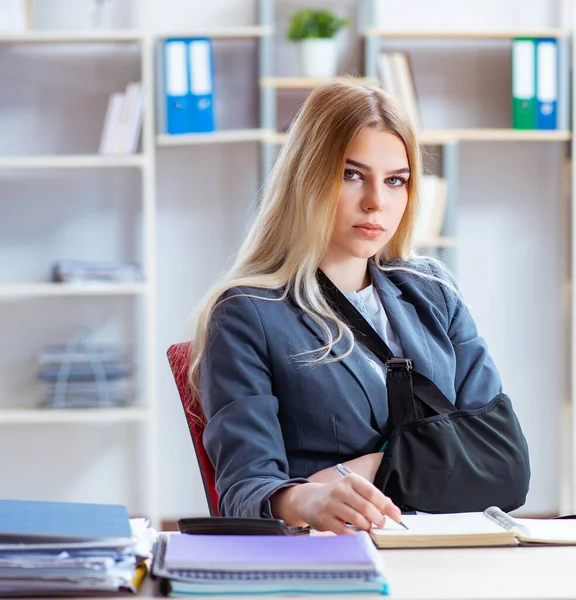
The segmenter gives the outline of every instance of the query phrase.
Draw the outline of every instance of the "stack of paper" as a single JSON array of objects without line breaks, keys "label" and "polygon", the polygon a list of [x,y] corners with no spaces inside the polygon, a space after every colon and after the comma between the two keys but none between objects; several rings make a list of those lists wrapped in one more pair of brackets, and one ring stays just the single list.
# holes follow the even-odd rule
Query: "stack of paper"
[{"label": "stack of paper", "polygon": [[137,549],[137,543],[125,506],[114,505],[29,501],[17,500],[0,500],[0,595],[45,595],[117,592],[121,590],[136,591],[134,584],[141,549]]},{"label": "stack of paper", "polygon": [[163,579],[166,594],[171,595],[287,593],[348,593],[366,592],[387,593],[388,589],[380,558],[367,532],[358,532],[354,535],[334,536],[316,536],[204,535],[174,534],[160,537],[154,554],[153,574]]}]

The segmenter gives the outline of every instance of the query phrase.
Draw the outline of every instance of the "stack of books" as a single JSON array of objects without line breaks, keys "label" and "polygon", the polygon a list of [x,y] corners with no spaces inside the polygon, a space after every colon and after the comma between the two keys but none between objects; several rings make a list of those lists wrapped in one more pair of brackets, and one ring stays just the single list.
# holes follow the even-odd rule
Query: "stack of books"
[{"label": "stack of books", "polygon": [[442,234],[446,214],[448,191],[446,179],[430,174],[421,176],[418,210],[414,231],[414,242],[417,247],[424,247],[428,244],[434,244]]},{"label": "stack of books", "polygon": [[421,130],[420,116],[416,92],[410,59],[408,54],[400,52],[380,52],[378,60],[379,76],[382,88],[394,97],[412,123],[413,127],[417,130]]},{"label": "stack of books", "polygon": [[133,377],[134,369],[129,349],[120,345],[94,345],[84,343],[80,344],[45,346],[37,356],[38,366],[37,379],[46,383],[46,390],[40,403],[40,407],[59,408],[96,408],[126,406],[134,402]]},{"label": "stack of books", "polygon": [[109,98],[99,148],[99,153],[105,155],[123,155],[136,153],[138,149],[144,114],[144,94],[141,82],[129,82],[124,92],[113,93]]},{"label": "stack of books", "polygon": [[130,521],[126,508],[120,505],[29,501],[25,500],[0,500],[0,596],[70,595],[116,593],[123,591],[135,593],[145,573],[145,559],[149,558],[154,538],[144,539],[141,519]]},{"label": "stack of books", "polygon": [[367,532],[358,532],[354,534],[340,536],[326,535],[273,536],[259,535],[202,535],[177,533],[160,535],[154,553],[152,574],[162,580],[163,590],[169,596],[192,595],[294,593],[355,593],[364,592],[388,594],[388,587],[380,557]]}]

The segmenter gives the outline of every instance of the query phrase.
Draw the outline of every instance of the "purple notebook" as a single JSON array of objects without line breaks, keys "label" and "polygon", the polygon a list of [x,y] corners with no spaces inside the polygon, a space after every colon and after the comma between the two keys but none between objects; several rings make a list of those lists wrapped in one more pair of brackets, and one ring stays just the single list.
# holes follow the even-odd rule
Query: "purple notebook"
[{"label": "purple notebook", "polygon": [[369,535],[362,531],[355,534],[336,536],[332,535],[310,536],[257,536],[174,534],[169,537],[163,564],[165,569],[176,570],[208,569],[212,570],[291,571],[297,570],[314,571],[355,571],[365,573],[372,573],[380,568],[380,558]]}]

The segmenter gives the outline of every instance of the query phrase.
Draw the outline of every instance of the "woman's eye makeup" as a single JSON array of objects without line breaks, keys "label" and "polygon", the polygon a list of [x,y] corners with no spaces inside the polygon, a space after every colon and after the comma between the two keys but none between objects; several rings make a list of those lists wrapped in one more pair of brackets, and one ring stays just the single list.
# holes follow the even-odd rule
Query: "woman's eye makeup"
[{"label": "woman's eye makeup", "polygon": [[[384,180],[386,184],[395,187],[401,187],[407,185],[407,178],[400,176],[391,176]],[[362,173],[354,169],[345,169],[343,176],[345,180],[350,181],[356,181],[364,179],[364,177]]]},{"label": "woman's eye makeup", "polygon": [[394,187],[398,187],[406,185],[407,181],[407,179],[403,177],[399,176],[394,176],[390,177],[385,180],[387,184],[391,185]]},{"label": "woman's eye makeup", "polygon": [[362,174],[358,171],[353,169],[345,169],[344,172],[344,179],[349,180],[357,180],[362,178]]}]

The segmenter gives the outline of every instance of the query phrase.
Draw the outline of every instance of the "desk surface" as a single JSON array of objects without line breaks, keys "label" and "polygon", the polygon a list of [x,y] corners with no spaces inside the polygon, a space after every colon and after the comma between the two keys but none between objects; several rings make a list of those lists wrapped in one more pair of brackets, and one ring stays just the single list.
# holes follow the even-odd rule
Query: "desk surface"
[{"label": "desk surface", "polygon": [[[387,550],[381,552],[390,586],[390,599],[419,600],[547,600],[576,599],[576,546],[566,547],[531,547]],[[369,598],[386,597],[367,594],[347,595],[337,594],[334,598],[345,600],[365,600]],[[318,600],[321,595],[293,595],[288,597],[298,600]],[[262,600],[263,595],[247,596],[235,596],[240,600]],[[150,586],[145,586],[141,596],[153,596]],[[231,598],[231,596],[208,596],[212,598]],[[283,596],[264,596],[270,598]]]},{"label": "desk surface", "polygon": [[533,547],[415,550],[395,550],[382,552],[390,584],[391,598],[422,600],[445,600],[466,599],[473,600],[576,599],[576,546],[568,547]]}]

